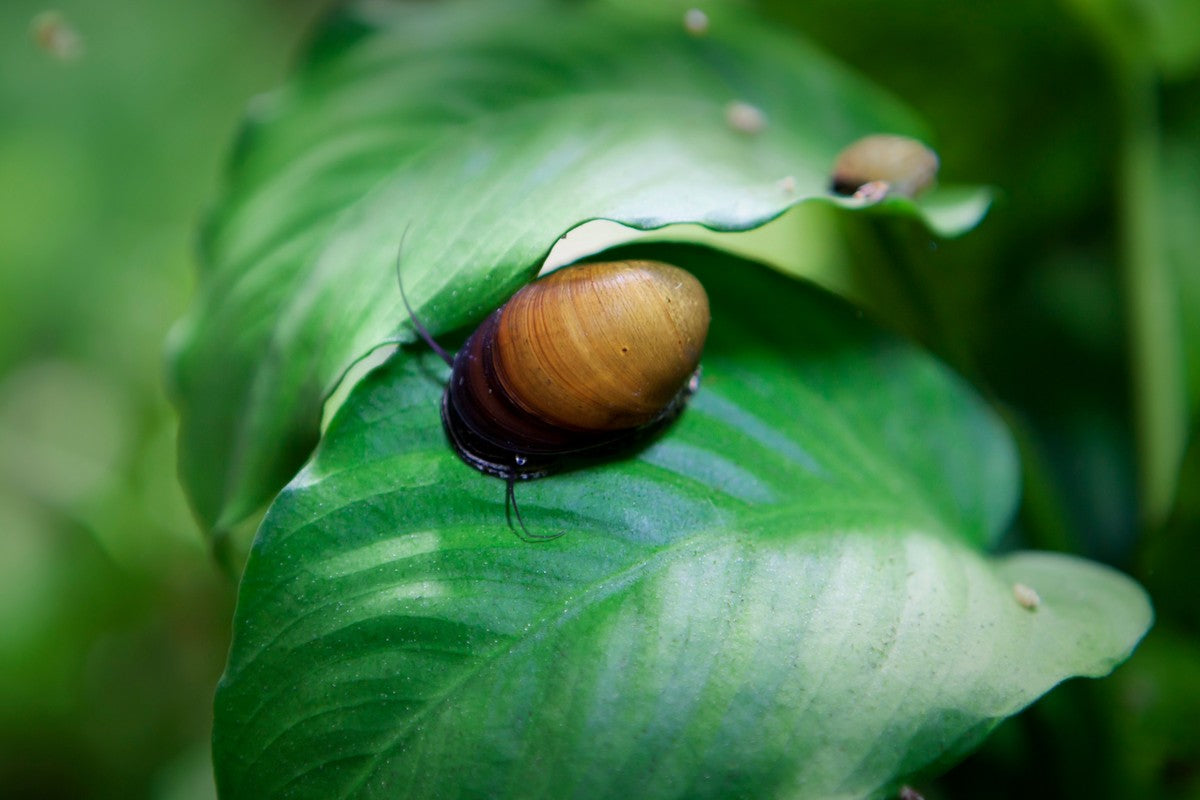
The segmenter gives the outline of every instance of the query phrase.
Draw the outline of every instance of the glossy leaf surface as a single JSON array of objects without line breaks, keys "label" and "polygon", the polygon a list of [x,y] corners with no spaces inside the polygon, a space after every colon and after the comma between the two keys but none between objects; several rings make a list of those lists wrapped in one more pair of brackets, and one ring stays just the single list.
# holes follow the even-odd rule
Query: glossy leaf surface
[{"label": "glossy leaf surface", "polygon": [[[1013,447],[998,421],[962,382],[919,351],[877,330],[840,301],[761,267],[699,248],[677,246],[637,252],[689,267],[708,289],[714,315],[700,392],[669,432],[635,456],[518,486],[524,518],[534,531],[566,533],[547,545],[522,543],[504,524],[503,483],[459,462],[445,440],[437,410],[446,368],[427,352],[406,349],[359,384],[332,423],[315,458],[280,496],[261,530],[242,582],[233,650],[217,699],[215,757],[223,798],[568,797],[592,798],[753,797],[855,798],[881,796],[910,774],[968,751],[997,723],[1070,675],[1101,675],[1126,656],[1150,622],[1144,593],[1123,575],[1063,555],[1019,554],[997,559],[980,554],[1010,522],[1018,485]],[[1028,609],[1014,597],[1015,582],[1035,589],[1041,604]]]},{"label": "glossy leaf surface", "polygon": [[[435,331],[476,322],[530,276],[558,237],[589,219],[607,218],[645,229],[687,221],[722,230],[750,229],[807,200],[855,205],[829,197],[826,176],[838,150],[860,136],[881,130],[923,136],[920,124],[903,108],[803,42],[765,27],[736,7],[712,6],[707,36],[688,35],[682,23],[683,6],[508,1],[351,5],[326,24],[292,83],[256,103],[238,144],[228,187],[207,229],[200,299],[174,335],[172,380],[181,416],[181,473],[200,519],[209,527],[224,530],[266,503],[295,472],[316,442],[322,403],[350,365],[384,341],[413,340],[396,286],[394,256],[405,235],[407,288],[419,312]],[[921,218],[936,232],[952,236],[973,227],[988,206],[986,191],[949,189],[916,203],[890,199],[869,211]],[[749,104],[765,116],[761,131],[729,117],[733,103]]]}]

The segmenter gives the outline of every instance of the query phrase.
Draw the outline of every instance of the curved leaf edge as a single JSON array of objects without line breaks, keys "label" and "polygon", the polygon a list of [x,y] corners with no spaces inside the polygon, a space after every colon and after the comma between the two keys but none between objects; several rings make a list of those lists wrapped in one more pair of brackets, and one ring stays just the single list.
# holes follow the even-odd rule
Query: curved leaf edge
[{"label": "curved leaf edge", "polygon": [[[800,203],[818,201],[873,214],[891,214],[918,219],[938,236],[961,236],[981,220],[990,201],[978,199],[989,194],[987,189],[976,189],[973,204],[938,202],[935,198],[948,196],[938,190],[918,203],[901,198],[888,198],[874,206],[864,207],[854,201],[829,196],[813,195],[793,198],[771,215],[746,221],[745,225],[722,227],[712,226],[713,230],[742,231],[757,228]],[[319,431],[320,410],[329,398],[346,388],[343,382],[355,363],[379,346],[414,341],[412,330],[396,329],[357,351],[318,382],[325,385],[320,396],[304,402],[316,411],[307,426],[301,425],[291,434],[307,442]],[[288,91],[295,91],[292,83],[260,98],[246,120],[235,144],[230,170],[235,172],[242,155],[252,149],[260,127],[274,116],[279,104],[288,104]],[[316,37],[300,72],[311,69],[339,49],[350,50],[352,43],[373,30],[364,20],[349,15],[346,30],[331,33],[320,28],[317,33],[329,33],[330,38]],[[230,527],[267,503],[281,483],[249,496],[248,491],[230,490],[234,500],[227,500],[224,512],[215,514],[215,527],[219,530]],[[531,265],[515,264],[498,267],[492,275],[497,290],[515,291],[532,273]],[[194,338],[188,331],[195,323],[190,314],[180,320],[171,334],[168,357],[172,363],[180,364],[179,353],[186,341]],[[643,227],[648,230],[670,224],[705,223],[702,219],[661,219]],[[432,303],[439,303],[448,287],[444,285],[420,307],[423,312]],[[276,470],[280,475],[293,474],[298,462],[291,458],[285,469]],[[639,221],[613,220],[620,223],[637,226]],[[171,393],[180,407],[179,391],[175,388]],[[207,233],[202,239],[201,249],[209,247]],[[193,306],[198,314],[205,304],[201,303]],[[209,226],[214,225],[215,213],[209,216]],[[878,102],[883,103],[886,96],[878,92]],[[958,210],[947,215],[946,207]],[[579,220],[570,230],[588,220]]]}]

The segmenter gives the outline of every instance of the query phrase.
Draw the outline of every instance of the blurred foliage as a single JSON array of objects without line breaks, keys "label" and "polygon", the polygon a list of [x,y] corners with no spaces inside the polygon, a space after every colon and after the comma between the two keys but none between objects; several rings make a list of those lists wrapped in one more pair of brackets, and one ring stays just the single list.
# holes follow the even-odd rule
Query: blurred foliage
[{"label": "blurred foliage", "polygon": [[[1164,268],[1170,306],[1158,309],[1173,339],[1150,348],[1179,352],[1183,423],[1172,430],[1178,451],[1200,407],[1200,48],[1193,0],[962,3],[958,0],[763,2],[763,12],[800,30],[917,109],[938,133],[945,180],[996,184],[1004,200],[972,236],[934,246],[912,228],[853,238],[840,276],[829,278],[956,366],[1005,408],[1024,446],[1026,504],[1012,543],[1077,552],[1119,566],[1141,580],[1154,597],[1160,621],[1131,661],[1106,682],[1068,684],[996,733],[983,749],[943,778],[918,787],[929,797],[1200,798],[1200,747],[1194,732],[1200,713],[1200,601],[1190,574],[1200,523],[1200,459],[1194,437],[1166,524],[1150,523],[1139,501],[1139,363],[1131,298],[1131,203],[1153,202],[1148,242]],[[318,4],[315,0],[64,3],[61,16],[81,37],[77,57],[39,45],[29,29],[44,5],[8,0],[0,15],[0,347],[0,796],[198,798],[212,795],[207,743],[212,688],[224,658],[233,590],[212,568],[174,480],[174,422],[161,393],[160,352],[168,326],[182,313],[190,288],[195,227],[214,189],[241,110],[252,94],[276,84]],[[1136,139],[1149,170],[1133,170],[1143,189],[1130,193],[1130,146]],[[879,279],[900,254],[908,281]]]},{"label": "blurred foliage", "polygon": [[[1200,457],[1194,440],[1175,485],[1177,463],[1200,415],[1200,107],[1200,7],[1191,2],[1098,0],[964,4],[946,0],[910,0],[904,3],[820,0],[802,4],[767,2],[770,12],[801,29],[916,107],[938,132],[944,179],[994,183],[1005,198],[972,236],[931,248],[907,247],[912,284],[902,291],[873,282],[869,258],[855,268],[869,305],[952,362],[1004,407],[1023,447],[1026,503],[1012,544],[1072,551],[1111,563],[1139,577],[1155,600],[1158,622],[1129,663],[1099,685],[1068,684],[999,729],[983,749],[925,790],[926,797],[1200,798],[1200,749],[1194,729],[1200,714],[1200,598],[1191,575],[1200,527]],[[1147,408],[1165,410],[1170,488],[1162,494],[1175,505],[1163,525],[1139,495],[1141,417]],[[1145,375],[1146,354],[1164,360],[1176,376]],[[915,292],[927,314],[905,313]]]},{"label": "blurred foliage", "polygon": [[[189,296],[196,226],[210,197],[247,97],[278,82],[315,9],[314,2],[66,2],[51,16],[37,3],[13,0],[0,5],[0,314],[0,796],[52,798],[201,798],[213,796],[208,751],[212,689],[224,660],[234,588],[214,570],[174,478],[174,419],[162,392],[161,342]],[[76,36],[77,46],[63,46],[63,36]]]}]

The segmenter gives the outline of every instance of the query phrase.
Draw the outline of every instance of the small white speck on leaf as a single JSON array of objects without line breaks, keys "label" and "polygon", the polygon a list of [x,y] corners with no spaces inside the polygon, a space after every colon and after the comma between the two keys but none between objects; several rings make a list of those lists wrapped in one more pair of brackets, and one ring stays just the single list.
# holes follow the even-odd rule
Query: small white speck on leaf
[{"label": "small white speck on leaf", "polygon": [[795,193],[797,189],[797,182],[794,176],[788,175],[778,181],[776,185],[783,193],[791,195]]},{"label": "small white speck on leaf", "polygon": [[763,131],[768,123],[765,113],[760,108],[743,101],[732,101],[725,107],[725,113],[727,124],[736,131],[749,135],[757,134]]},{"label": "small white speck on leaf", "polygon": [[1033,588],[1021,583],[1014,583],[1012,589],[1014,597],[1020,606],[1029,610],[1035,610],[1040,606],[1041,600],[1039,595]]},{"label": "small white speck on leaf", "polygon": [[691,8],[686,11],[684,17],[684,26],[686,31],[693,36],[703,36],[708,32],[709,26],[709,18],[705,12],[697,8]]}]

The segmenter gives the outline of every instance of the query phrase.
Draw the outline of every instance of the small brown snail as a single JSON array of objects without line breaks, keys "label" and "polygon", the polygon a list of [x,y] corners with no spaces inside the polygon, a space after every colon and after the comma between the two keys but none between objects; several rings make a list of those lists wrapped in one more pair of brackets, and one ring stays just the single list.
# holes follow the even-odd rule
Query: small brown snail
[{"label": "small brown snail", "polygon": [[832,174],[831,187],[834,192],[844,195],[853,195],[862,199],[877,200],[888,194],[912,198],[931,186],[935,180],[939,165],[937,154],[917,140],[899,135],[877,134],[859,139],[841,151],[836,160]]},{"label": "small brown snail", "polygon": [[404,302],[421,336],[452,367],[441,405],[444,429],[457,454],[471,467],[506,480],[506,516],[511,505],[528,539],[548,539],[560,536],[528,534],[513,495],[515,481],[542,477],[568,465],[573,460],[605,453],[653,434],[675,418],[698,386],[698,366],[710,319],[707,295],[698,280],[680,267],[653,261],[623,261],[582,264],[564,268],[522,288],[482,323],[453,358],[437,344]]}]

